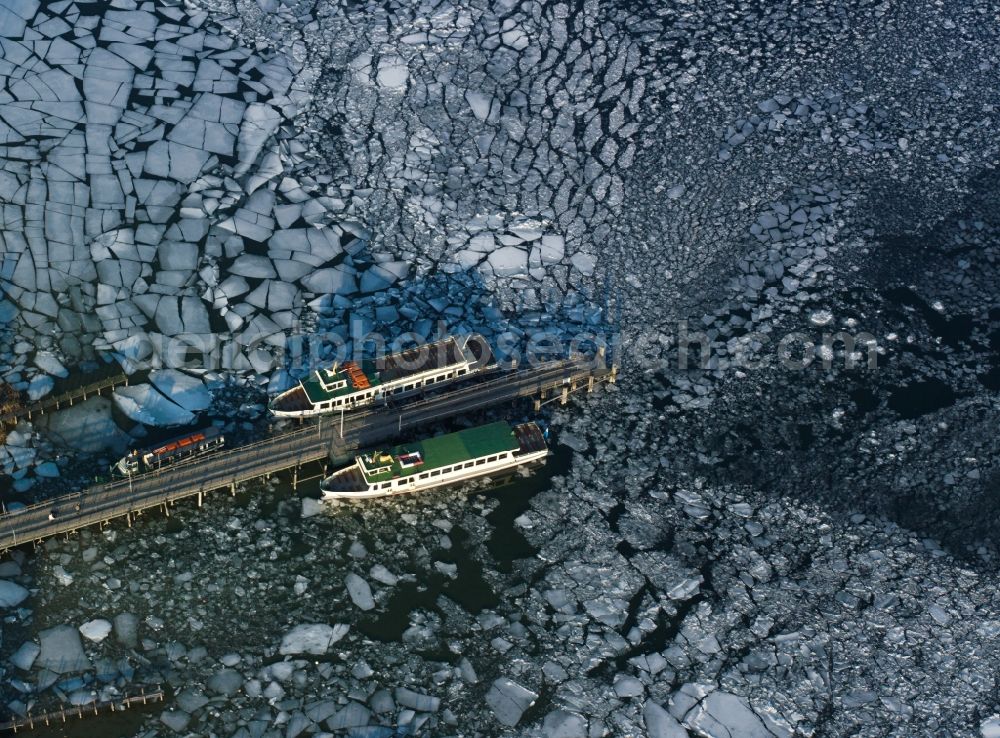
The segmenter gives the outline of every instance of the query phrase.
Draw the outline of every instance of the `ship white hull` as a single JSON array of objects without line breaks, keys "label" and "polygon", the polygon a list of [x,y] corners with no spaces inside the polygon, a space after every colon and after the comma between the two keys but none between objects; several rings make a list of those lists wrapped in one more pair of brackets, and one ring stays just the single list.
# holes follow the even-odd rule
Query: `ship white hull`
[{"label": "ship white hull", "polygon": [[[304,410],[288,411],[276,409],[271,409],[271,413],[276,417],[295,418],[307,418],[338,413],[342,411],[348,412],[365,407],[384,403],[384,395],[377,395],[370,398],[358,400],[328,408],[316,406]],[[294,388],[276,396],[275,401],[280,403],[281,399],[294,393],[299,388]],[[401,397],[416,395],[420,390],[414,390],[409,392],[393,394],[393,396]]]},{"label": "ship white hull", "polygon": [[[462,483],[476,479],[494,476],[506,471],[511,470],[541,461],[548,455],[548,448],[537,451],[520,455],[510,459],[503,459],[490,463],[444,473],[439,476],[426,479],[407,478],[387,489],[374,489],[379,485],[371,485],[369,489],[358,491],[334,491],[323,489],[323,499],[369,499],[423,491]],[[347,467],[347,469],[334,474],[330,479],[354,467]]]}]

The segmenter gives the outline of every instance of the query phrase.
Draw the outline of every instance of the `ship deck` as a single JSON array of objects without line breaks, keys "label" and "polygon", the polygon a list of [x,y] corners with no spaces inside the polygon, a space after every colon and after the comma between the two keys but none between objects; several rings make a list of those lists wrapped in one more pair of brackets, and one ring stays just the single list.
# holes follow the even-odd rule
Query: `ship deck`
[{"label": "ship deck", "polygon": [[532,422],[519,425],[514,428],[514,435],[519,445],[519,454],[528,454],[543,450],[548,446],[543,433],[536,423]]},{"label": "ship deck", "polygon": [[[314,403],[322,402],[336,397],[353,394],[362,390],[356,384],[353,378],[349,378],[345,387],[335,390],[328,390],[323,387],[316,373],[314,371],[309,377],[303,380],[300,384],[310,401]],[[358,366],[368,384],[364,389],[374,387],[382,383],[372,362],[366,360],[361,362]],[[342,374],[343,370],[338,368],[338,374]]]},{"label": "ship deck", "polygon": [[353,465],[328,477],[322,482],[321,487],[324,491],[337,492],[363,492],[368,490],[368,486],[360,470],[357,465]]},{"label": "ship deck", "polygon": [[289,391],[275,398],[271,402],[271,409],[283,412],[301,412],[309,410],[314,407],[301,383],[300,385]]},{"label": "ship deck", "polygon": [[378,365],[379,379],[384,383],[391,382],[463,362],[465,358],[455,339],[449,338],[443,341],[416,347],[384,357]]}]

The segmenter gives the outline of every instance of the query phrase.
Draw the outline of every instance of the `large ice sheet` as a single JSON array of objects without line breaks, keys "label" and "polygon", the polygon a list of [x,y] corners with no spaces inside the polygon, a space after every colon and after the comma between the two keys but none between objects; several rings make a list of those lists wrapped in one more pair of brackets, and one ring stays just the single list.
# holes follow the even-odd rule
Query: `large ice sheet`
[{"label": "large ice sheet", "polygon": [[58,674],[63,674],[81,671],[90,668],[90,662],[83,649],[79,630],[69,625],[60,625],[55,627],[44,630],[39,633],[40,653],[35,663],[36,667],[40,667]]},{"label": "large ice sheet", "polygon": [[344,637],[350,629],[349,625],[341,624],[332,625],[324,624],[302,624],[294,627],[283,636],[279,650],[282,655],[292,655],[303,654],[322,655],[326,653],[332,645]]},{"label": "large ice sheet", "polygon": [[153,426],[165,426],[186,425],[192,422],[195,417],[193,413],[181,407],[165,397],[149,383],[116,388],[113,394],[114,401],[122,412],[134,421]]},{"label": "large ice sheet", "polygon": [[150,372],[149,377],[150,381],[161,393],[172,401],[186,410],[196,412],[207,409],[211,405],[212,397],[202,380],[174,369],[161,369]]}]

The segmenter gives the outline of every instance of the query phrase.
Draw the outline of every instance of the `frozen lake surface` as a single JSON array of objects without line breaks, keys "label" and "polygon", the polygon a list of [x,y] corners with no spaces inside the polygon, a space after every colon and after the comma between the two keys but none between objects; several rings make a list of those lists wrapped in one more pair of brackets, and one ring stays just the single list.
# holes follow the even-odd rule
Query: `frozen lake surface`
[{"label": "frozen lake surface", "polygon": [[40,735],[165,736],[501,736],[546,737],[1000,736],[997,564],[1000,355],[997,140],[1000,97],[995,10],[988,2],[672,3],[522,1],[430,3],[243,0],[0,1],[0,380],[36,401],[88,376],[127,372],[130,386],[9,430],[0,447],[0,498],[9,509],[86,484],[129,449],[214,422],[234,444],[267,432],[266,398],[375,330],[390,338],[476,331],[519,347],[537,329],[564,339],[586,332],[618,334],[623,381],[578,404],[541,412],[553,429],[553,456],[543,471],[492,490],[465,489],[331,508],[280,478],[143,518],[17,551],[0,562],[0,706],[11,715],[114,698],[144,685],[165,685],[167,705],[44,731]]}]

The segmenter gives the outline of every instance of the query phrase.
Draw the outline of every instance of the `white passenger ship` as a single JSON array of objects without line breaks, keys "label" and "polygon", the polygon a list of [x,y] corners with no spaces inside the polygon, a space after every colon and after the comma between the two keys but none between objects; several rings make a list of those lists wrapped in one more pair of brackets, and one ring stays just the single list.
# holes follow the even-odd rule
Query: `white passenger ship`
[{"label": "white passenger ship", "polygon": [[353,464],[340,470],[323,480],[321,487],[324,497],[330,499],[361,499],[420,491],[463,482],[480,477],[491,476],[545,459],[548,452],[544,433],[534,421],[512,427],[503,421],[490,424],[358,456]]},{"label": "white passenger ship", "polygon": [[428,387],[456,381],[489,368],[493,356],[489,344],[481,335],[473,334],[461,337],[451,336],[440,341],[392,354],[376,362],[366,361],[361,362],[347,361],[316,371],[293,388],[276,396],[268,405],[273,414],[280,417],[308,417],[357,408],[383,401],[389,397],[400,397],[415,394]]}]

